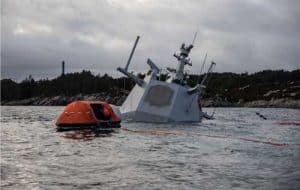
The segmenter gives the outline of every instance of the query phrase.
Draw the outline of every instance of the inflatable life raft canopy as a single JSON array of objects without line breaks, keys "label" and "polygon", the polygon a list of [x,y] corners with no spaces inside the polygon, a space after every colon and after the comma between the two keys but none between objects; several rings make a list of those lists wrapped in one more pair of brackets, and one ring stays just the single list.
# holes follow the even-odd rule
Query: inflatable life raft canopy
[{"label": "inflatable life raft canopy", "polygon": [[121,120],[114,112],[111,106],[107,102],[95,101],[76,101],[67,105],[64,110],[58,118],[56,124],[58,131],[62,131],[79,129],[96,128],[119,128]]}]

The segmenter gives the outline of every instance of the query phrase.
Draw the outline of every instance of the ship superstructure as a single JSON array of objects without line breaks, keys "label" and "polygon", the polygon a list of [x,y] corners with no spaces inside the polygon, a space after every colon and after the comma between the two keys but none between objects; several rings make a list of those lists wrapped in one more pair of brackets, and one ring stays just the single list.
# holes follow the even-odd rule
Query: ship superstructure
[{"label": "ship superstructure", "polygon": [[184,72],[185,65],[192,66],[192,62],[189,57],[189,54],[193,48],[193,44],[187,46],[183,43],[180,48],[180,52],[173,55],[178,61],[177,69],[168,68],[164,70],[165,72],[161,69],[152,61],[148,58],[147,63],[150,68],[150,70],[143,79],[128,71],[131,59],[139,39],[139,35],[136,40],[125,68],[118,68],[117,70],[134,80],[136,84],[129,94],[125,101],[120,108],[121,117],[124,119],[141,122],[200,122],[205,115],[202,111],[200,103],[199,96],[205,86],[203,85],[208,75],[212,70],[215,63],[212,62],[206,74],[201,82],[194,87],[190,87],[187,83],[187,79],[188,75]]}]

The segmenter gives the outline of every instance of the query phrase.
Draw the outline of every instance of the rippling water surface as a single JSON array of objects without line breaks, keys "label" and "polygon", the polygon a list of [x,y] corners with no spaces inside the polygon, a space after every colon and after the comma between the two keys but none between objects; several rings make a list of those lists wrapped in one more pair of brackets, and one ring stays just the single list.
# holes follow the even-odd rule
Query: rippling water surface
[{"label": "rippling water surface", "polygon": [[[159,124],[123,123],[121,128],[111,133],[97,134],[86,132],[76,133],[72,132],[64,133],[56,132],[54,123],[58,115],[64,107],[1,107],[1,189],[256,189],[296,189],[300,187],[300,125],[279,125],[278,121],[300,121],[300,111],[292,109],[261,109],[239,108],[216,108],[216,120],[210,121],[204,121],[200,124]],[[264,120],[256,115],[255,111],[262,114],[269,119]],[[205,111],[212,112],[212,108]]]}]

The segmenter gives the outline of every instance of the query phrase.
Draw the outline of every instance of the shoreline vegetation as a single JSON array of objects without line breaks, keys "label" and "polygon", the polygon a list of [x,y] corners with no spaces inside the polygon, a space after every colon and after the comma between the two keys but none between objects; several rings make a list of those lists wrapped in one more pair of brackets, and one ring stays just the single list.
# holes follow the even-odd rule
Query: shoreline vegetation
[{"label": "shoreline vegetation", "polygon": [[[20,105],[47,106],[63,106],[73,101],[77,100],[106,101],[111,104],[120,105],[124,102],[128,94],[135,84],[129,78],[113,78],[106,74],[102,76],[98,75],[94,75],[89,71],[83,71],[79,73],[69,73],[50,80],[46,79],[35,81],[31,76],[20,82],[16,82],[10,79],[1,79],[1,105],[11,106]],[[209,80],[206,88],[201,97],[201,103],[203,107],[262,107],[295,108],[300,109],[300,70],[286,71],[281,70],[277,71],[265,70],[253,74],[243,73],[239,74],[233,73],[213,73],[209,75]],[[191,86],[195,86],[200,79],[204,76],[191,75],[187,82]],[[139,77],[144,77],[141,73]]]}]

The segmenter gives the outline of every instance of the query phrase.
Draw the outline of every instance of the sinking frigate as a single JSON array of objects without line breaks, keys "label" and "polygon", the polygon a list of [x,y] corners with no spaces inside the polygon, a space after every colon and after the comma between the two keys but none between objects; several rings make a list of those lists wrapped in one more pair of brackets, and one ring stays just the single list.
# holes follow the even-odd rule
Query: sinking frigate
[{"label": "sinking frigate", "polygon": [[185,71],[185,66],[192,66],[192,62],[189,55],[193,47],[193,43],[187,46],[183,43],[180,48],[180,53],[173,53],[178,62],[177,69],[168,68],[164,69],[159,68],[155,63],[148,58],[147,63],[150,68],[149,72],[142,78],[134,74],[128,70],[134,51],[139,40],[139,35],[136,40],[126,65],[124,68],[118,67],[117,70],[133,80],[136,84],[129,94],[119,110],[122,119],[140,122],[201,122],[202,118],[208,115],[202,111],[200,103],[200,95],[204,88],[205,88],[204,83],[207,78],[207,76],[212,70],[215,63],[212,62],[206,74],[200,82],[195,87],[190,87],[187,83],[188,74]]}]

